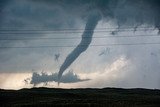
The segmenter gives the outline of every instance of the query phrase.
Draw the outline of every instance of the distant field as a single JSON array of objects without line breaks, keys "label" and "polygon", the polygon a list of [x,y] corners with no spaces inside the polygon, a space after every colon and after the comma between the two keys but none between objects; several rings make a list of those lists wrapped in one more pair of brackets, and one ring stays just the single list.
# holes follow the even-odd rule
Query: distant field
[{"label": "distant field", "polygon": [[60,89],[40,88],[34,88],[30,89],[22,89],[17,91],[11,90],[0,90],[0,107],[25,107],[29,106],[36,107],[47,107],[45,106],[54,107],[160,107],[160,90],[139,89],[126,89],[114,88],[94,89]]}]

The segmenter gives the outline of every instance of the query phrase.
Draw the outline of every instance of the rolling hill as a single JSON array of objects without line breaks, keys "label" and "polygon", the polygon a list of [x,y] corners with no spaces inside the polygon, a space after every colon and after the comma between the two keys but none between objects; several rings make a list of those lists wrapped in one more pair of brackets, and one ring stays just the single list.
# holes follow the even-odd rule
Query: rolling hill
[{"label": "rolling hill", "polygon": [[160,90],[152,89],[131,89],[113,88],[93,89],[88,88],[86,89],[64,89],[46,88],[40,87],[42,88],[23,89],[19,90],[5,90],[1,89],[0,92],[0,106],[3,107],[25,107],[29,106],[34,107],[160,107]]}]

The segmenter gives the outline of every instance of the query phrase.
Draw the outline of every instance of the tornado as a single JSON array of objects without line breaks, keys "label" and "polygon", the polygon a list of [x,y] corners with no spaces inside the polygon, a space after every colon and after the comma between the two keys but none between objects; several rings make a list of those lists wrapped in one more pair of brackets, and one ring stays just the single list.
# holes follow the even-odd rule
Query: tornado
[{"label": "tornado", "polygon": [[81,41],[80,42],[76,48],[67,56],[64,62],[60,67],[60,69],[58,73],[58,85],[60,82],[60,80],[62,76],[64,71],[79,57],[79,55],[83,53],[89,46],[92,40],[92,38],[94,31],[95,28],[101,18],[101,15],[97,12],[95,12],[93,13],[88,16],[84,32],[83,32]]}]

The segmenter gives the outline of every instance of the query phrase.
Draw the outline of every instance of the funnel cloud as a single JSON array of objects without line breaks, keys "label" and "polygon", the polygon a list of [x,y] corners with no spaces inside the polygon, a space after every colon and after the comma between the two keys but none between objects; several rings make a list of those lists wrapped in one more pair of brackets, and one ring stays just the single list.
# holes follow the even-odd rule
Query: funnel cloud
[{"label": "funnel cloud", "polygon": [[[59,82],[61,78],[64,71],[77,59],[79,55],[83,53],[89,46],[92,40],[92,38],[94,31],[95,28],[98,23],[98,22],[101,18],[100,14],[98,12],[94,12],[93,14],[92,12],[90,16],[89,14],[88,20],[86,24],[85,29],[82,35],[82,39],[78,46],[67,56],[64,62],[61,66],[59,71],[58,76]],[[87,40],[86,38],[87,36]]]}]

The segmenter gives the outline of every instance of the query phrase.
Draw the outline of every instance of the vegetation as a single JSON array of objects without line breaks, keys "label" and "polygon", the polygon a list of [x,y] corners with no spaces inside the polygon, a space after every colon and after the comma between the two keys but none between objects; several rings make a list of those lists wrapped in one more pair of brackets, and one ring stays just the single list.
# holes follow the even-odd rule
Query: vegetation
[{"label": "vegetation", "polygon": [[128,89],[114,88],[94,89],[61,89],[41,88],[33,88],[31,89],[12,90],[0,90],[0,106],[3,107],[25,107],[29,106],[38,107],[89,107],[160,107],[160,90],[139,89]]}]

